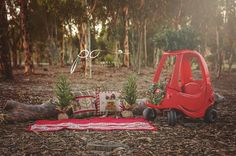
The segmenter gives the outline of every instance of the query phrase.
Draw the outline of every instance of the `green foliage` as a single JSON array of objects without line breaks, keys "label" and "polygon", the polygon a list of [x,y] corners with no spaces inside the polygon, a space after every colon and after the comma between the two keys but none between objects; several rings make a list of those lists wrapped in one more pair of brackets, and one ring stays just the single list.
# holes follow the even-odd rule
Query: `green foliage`
[{"label": "green foliage", "polygon": [[157,105],[159,105],[165,96],[166,92],[165,88],[166,86],[166,84],[162,82],[158,82],[160,83],[152,84],[150,87],[148,91],[148,98],[150,103]]},{"label": "green foliage", "polygon": [[114,61],[114,56],[110,54],[108,54],[104,57],[104,61],[108,63],[109,65],[113,65]]},{"label": "green foliage", "polygon": [[70,85],[67,78],[63,75],[60,75],[56,83],[55,92],[57,96],[59,102],[57,103],[58,105],[58,109],[63,110],[61,111],[66,111],[66,110],[70,104],[70,102],[73,98],[73,96],[71,90]]},{"label": "green foliage", "polygon": [[123,88],[124,98],[128,104],[133,105],[131,104],[135,104],[137,97],[137,80],[135,76],[132,76],[128,77],[128,79],[126,83],[125,83]]},{"label": "green foliage", "polygon": [[173,50],[190,49],[190,50],[197,49],[198,46],[200,42],[198,34],[195,32],[189,27],[186,27],[179,30],[166,29],[165,28],[163,32],[157,34],[154,39],[157,46],[158,47],[166,51]]}]

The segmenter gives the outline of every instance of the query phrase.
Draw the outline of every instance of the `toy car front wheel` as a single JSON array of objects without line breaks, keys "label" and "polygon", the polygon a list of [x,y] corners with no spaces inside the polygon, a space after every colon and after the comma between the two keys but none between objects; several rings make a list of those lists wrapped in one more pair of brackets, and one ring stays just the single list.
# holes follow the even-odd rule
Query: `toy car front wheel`
[{"label": "toy car front wheel", "polygon": [[217,118],[217,111],[213,108],[209,108],[206,112],[204,119],[204,121],[208,123],[212,123],[216,122]]},{"label": "toy car front wheel", "polygon": [[175,125],[177,121],[177,115],[175,114],[177,114],[175,110],[171,109],[173,110],[168,111],[167,114],[167,119],[168,125],[172,126],[176,126]]},{"label": "toy car front wheel", "polygon": [[155,109],[151,108],[148,108],[144,109],[143,113],[143,117],[147,120],[152,121],[156,118],[157,114]]}]

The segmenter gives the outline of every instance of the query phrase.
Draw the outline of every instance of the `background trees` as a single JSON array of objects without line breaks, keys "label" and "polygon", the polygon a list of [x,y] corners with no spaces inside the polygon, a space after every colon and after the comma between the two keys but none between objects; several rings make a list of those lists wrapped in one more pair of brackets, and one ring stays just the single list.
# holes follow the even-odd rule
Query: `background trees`
[{"label": "background trees", "polygon": [[[38,0],[33,1],[23,0],[13,0],[1,3],[3,10],[5,6],[6,11],[1,11],[1,38],[5,38],[1,44],[4,48],[1,52],[1,73],[7,77],[6,71],[11,72],[11,63],[15,69],[18,66],[24,65],[26,73],[31,74],[34,64],[40,65],[44,64],[53,65],[59,65],[63,66],[72,62],[80,50],[87,49],[103,49],[100,59],[101,61],[108,53],[117,60],[116,52],[120,49],[123,51],[122,60],[120,63],[127,67],[131,67],[139,73],[141,67],[151,66],[155,66],[157,62],[160,52],[163,50],[162,43],[159,37],[164,34],[167,35],[168,31],[184,32],[184,27],[192,28],[187,32],[194,32],[187,41],[192,40],[196,45],[193,47],[204,55],[207,59],[212,69],[220,76],[222,71],[226,70],[230,73],[233,69],[236,58],[236,21],[236,0],[201,0],[197,1],[193,0],[165,0],[161,1],[151,0],[125,0],[121,1],[113,0]],[[81,60],[83,69],[86,71],[88,62]],[[169,45],[174,44],[175,37],[168,41]],[[4,22],[4,17],[8,17],[6,22]],[[181,33],[176,35],[179,39]],[[197,40],[200,42],[194,42],[193,40]],[[11,51],[9,56],[7,51]],[[11,60],[7,59],[7,55]],[[185,43],[185,40],[180,41]],[[189,49],[189,46],[184,47]],[[8,43],[2,43],[7,41]]]},{"label": "background trees", "polygon": [[5,0],[1,0],[3,1],[0,1],[0,66],[1,74],[3,75],[4,79],[12,79],[12,72],[10,56],[9,47],[8,27],[7,17],[7,13]]}]

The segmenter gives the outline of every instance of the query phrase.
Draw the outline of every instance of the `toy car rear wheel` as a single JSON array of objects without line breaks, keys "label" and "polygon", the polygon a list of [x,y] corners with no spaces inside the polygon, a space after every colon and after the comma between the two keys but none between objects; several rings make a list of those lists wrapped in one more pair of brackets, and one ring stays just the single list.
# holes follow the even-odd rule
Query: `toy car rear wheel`
[{"label": "toy car rear wheel", "polygon": [[152,121],[156,118],[157,114],[155,109],[151,108],[148,108],[144,109],[143,113],[143,117],[147,120]]},{"label": "toy car rear wheel", "polygon": [[216,122],[217,118],[217,111],[213,108],[209,108],[206,112],[205,114],[204,121],[208,123],[212,123]]},{"label": "toy car rear wheel", "polygon": [[169,126],[175,126],[175,125],[177,121],[177,115],[176,111],[172,109],[173,110],[168,111],[167,114],[167,121]]}]

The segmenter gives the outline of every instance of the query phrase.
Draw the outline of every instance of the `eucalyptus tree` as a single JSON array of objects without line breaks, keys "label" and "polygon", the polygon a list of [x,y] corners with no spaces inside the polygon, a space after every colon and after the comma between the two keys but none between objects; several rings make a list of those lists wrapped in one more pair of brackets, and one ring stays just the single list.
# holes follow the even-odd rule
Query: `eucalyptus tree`
[{"label": "eucalyptus tree", "polygon": [[225,3],[226,8],[225,21],[225,34],[224,43],[227,56],[226,57],[228,61],[229,69],[229,73],[231,73],[233,63],[235,63],[236,57],[236,19],[236,1],[234,0],[226,0]]},{"label": "eucalyptus tree", "polygon": [[29,24],[30,30],[29,30],[31,42],[33,48],[32,49],[36,57],[36,62],[38,66],[42,60],[48,62],[50,66],[51,65],[53,61],[51,60],[56,60],[54,56],[57,51],[56,48],[52,49],[49,48],[54,47],[56,46],[53,46],[53,34],[54,30],[51,23],[54,21],[52,17],[52,12],[50,12],[47,5],[50,5],[48,0],[48,2],[46,6],[45,1],[41,0],[34,0],[36,1],[31,1],[29,5],[30,11],[28,12],[29,20]]},{"label": "eucalyptus tree", "polygon": [[[61,1],[47,0],[38,0],[36,1],[32,1],[30,4],[31,10],[30,14],[31,34],[33,34],[32,38],[35,42],[35,50],[39,52],[39,49],[43,50],[45,52],[44,54],[40,54],[40,56],[44,56],[44,58],[47,58],[47,62],[51,65],[54,64],[58,64],[59,61],[62,67],[64,64],[64,57],[62,40],[63,38],[63,24],[62,24],[64,20],[62,14],[60,14],[61,7],[62,3]],[[43,44],[43,49],[39,48],[41,44]]]},{"label": "eucalyptus tree", "polygon": [[149,62],[150,62],[154,61],[149,59],[153,59],[155,54],[153,52],[155,48],[152,39],[154,35],[158,32],[160,28],[158,28],[165,24],[164,23],[166,18],[166,13],[167,3],[166,1],[162,1],[148,0],[150,1],[141,0],[137,1],[133,0],[134,1],[130,1],[132,7],[130,9],[131,31],[131,42],[130,40],[133,57],[132,55],[133,64],[137,64],[136,68],[139,74],[142,66],[147,66]]},{"label": "eucalyptus tree", "polygon": [[200,49],[199,49],[201,53],[205,56],[207,55],[207,51],[209,47],[210,42],[209,40],[211,33],[212,29],[214,26],[214,18],[216,11],[214,6],[216,6],[217,1],[208,1],[202,0],[196,1],[192,0],[188,2],[187,2],[184,9],[185,11],[186,17],[188,18],[190,25],[191,23],[192,28],[196,30],[199,34],[201,38]]},{"label": "eucalyptus tree", "polygon": [[207,21],[208,25],[210,28],[207,33],[209,34],[208,43],[209,44],[207,44],[212,54],[212,68],[215,72],[217,77],[220,77],[222,72],[222,69],[224,61],[225,54],[224,49],[224,39],[225,33],[224,31],[225,23],[224,19],[225,15],[225,0],[218,0],[214,1],[209,1],[208,6],[211,6],[211,10],[210,8],[207,12],[207,17],[208,15],[210,20]]},{"label": "eucalyptus tree", "polygon": [[117,59],[117,54],[118,49],[123,49],[124,53],[123,54],[123,65],[127,67],[131,66],[130,65],[130,56],[129,35],[130,23],[129,10],[131,6],[131,5],[130,1],[126,0],[122,1],[112,0],[107,0],[103,1],[103,9],[105,18],[101,18],[103,21],[103,26],[106,26],[106,30],[108,34],[107,36],[112,48],[115,53],[115,59]]},{"label": "eucalyptus tree", "polygon": [[1,0],[0,3],[0,70],[3,77],[3,78],[7,79],[11,79],[13,78],[12,71],[10,55],[9,46],[8,42],[9,42],[8,32],[8,28],[7,13],[5,0]]},{"label": "eucalyptus tree", "polygon": [[30,13],[31,34],[33,34],[32,39],[34,43],[36,52],[41,50],[45,52],[44,54],[39,54],[40,56],[48,59],[49,65],[55,64],[59,64],[59,62],[62,67],[68,59],[67,58],[71,55],[72,51],[71,49],[69,53],[67,52],[72,43],[71,37],[72,31],[71,25],[76,24],[74,15],[76,11],[80,9],[75,1],[71,0],[70,1],[64,0],[57,1],[51,0],[38,0],[30,2],[30,7],[32,11]]},{"label": "eucalyptus tree", "polygon": [[120,1],[112,0],[105,0],[103,6],[104,4],[104,13],[106,14],[102,15],[106,18],[101,18],[102,20],[102,24],[103,30],[101,33],[104,35],[101,37],[105,38],[104,37],[106,38],[106,43],[108,51],[112,51],[113,52],[115,56],[114,61],[115,59],[115,66],[118,67],[122,64],[124,64],[124,57],[122,57],[122,62],[118,61],[119,59],[118,53],[118,49],[124,49],[124,44],[123,46],[124,40],[124,19],[122,15],[123,11]]},{"label": "eucalyptus tree", "polygon": [[23,40],[22,44],[24,52],[25,57],[24,64],[24,73],[27,74],[32,74],[33,72],[33,64],[32,55],[32,51],[30,51],[30,46],[29,29],[28,9],[28,5],[29,1],[27,0],[20,0],[20,19],[21,23],[22,39]]},{"label": "eucalyptus tree", "polygon": [[7,8],[9,12],[8,20],[9,26],[9,43],[12,59],[13,64],[13,68],[15,68],[19,65],[21,64],[21,53],[22,49],[21,36],[22,36],[21,32],[20,21],[17,19],[20,19],[20,15],[18,10],[16,9],[20,7],[19,6],[18,1],[14,0],[10,1],[6,1],[7,5]]},{"label": "eucalyptus tree", "polygon": [[207,57],[212,64],[211,67],[217,73],[217,77],[220,77],[222,70],[223,65],[225,61],[223,60],[227,59],[229,64],[229,70],[232,65],[232,59],[235,54],[234,52],[235,46],[234,42],[235,40],[235,18],[236,0],[222,0],[208,1],[202,0],[196,1],[192,0],[185,4],[185,10],[186,14],[185,16],[189,18],[189,23],[195,30],[199,32],[201,40],[200,49],[199,49],[203,55]]},{"label": "eucalyptus tree", "polygon": [[125,27],[124,32],[125,32],[124,35],[125,35],[124,38],[124,65],[127,67],[131,66],[130,65],[130,59],[129,44],[129,34],[128,36],[129,32],[129,4],[125,3],[123,7],[124,17],[124,29]]}]

